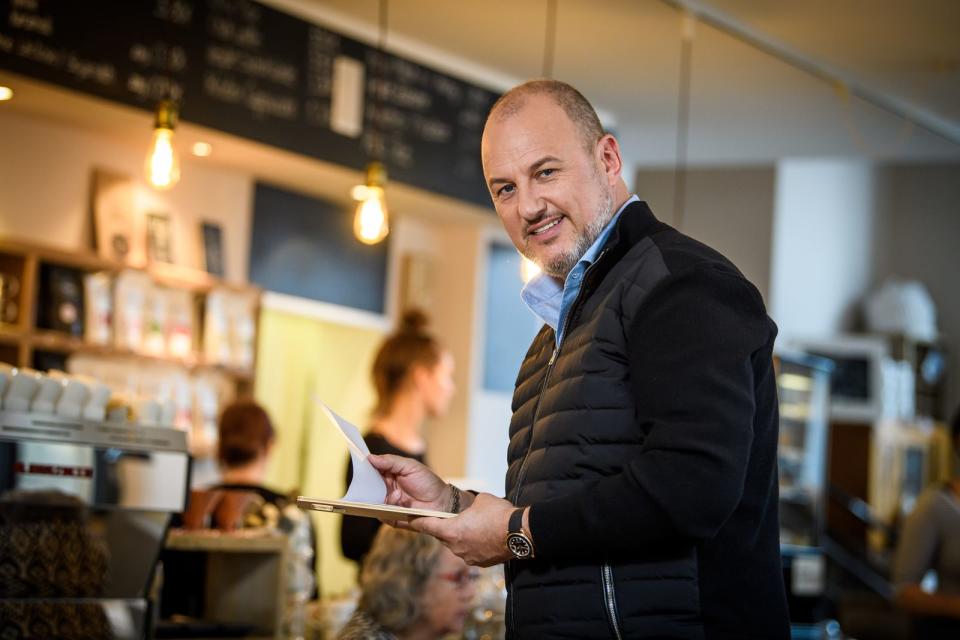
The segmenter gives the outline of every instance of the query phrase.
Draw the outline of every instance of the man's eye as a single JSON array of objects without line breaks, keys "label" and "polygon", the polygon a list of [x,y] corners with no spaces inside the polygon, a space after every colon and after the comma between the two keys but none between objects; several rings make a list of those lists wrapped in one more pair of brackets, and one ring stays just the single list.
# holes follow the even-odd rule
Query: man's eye
[{"label": "man's eye", "polygon": [[513,192],[514,189],[513,185],[506,185],[502,187],[497,191],[498,198],[503,196],[508,195]]},{"label": "man's eye", "polygon": [[555,169],[551,168],[545,168],[540,171],[539,174],[542,177],[549,177],[554,173]]}]

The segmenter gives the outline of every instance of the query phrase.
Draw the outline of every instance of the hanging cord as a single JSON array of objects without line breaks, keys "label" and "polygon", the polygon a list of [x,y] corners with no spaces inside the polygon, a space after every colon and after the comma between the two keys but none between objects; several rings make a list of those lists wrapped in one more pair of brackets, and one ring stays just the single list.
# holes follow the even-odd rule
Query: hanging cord
[{"label": "hanging cord", "polygon": [[682,230],[685,208],[689,120],[692,50],[696,20],[694,15],[688,12],[682,18],[682,27],[677,119],[674,182],[674,201],[673,224],[676,229]]},{"label": "hanging cord", "polygon": [[371,118],[371,156],[374,160],[382,161],[385,153],[385,137],[381,127],[386,77],[386,57],[385,48],[387,40],[388,24],[388,0],[380,0],[378,12],[379,31],[378,32],[374,90],[373,111]]},{"label": "hanging cord", "polygon": [[553,73],[556,35],[557,4],[557,0],[547,0],[547,11],[545,25],[545,32],[544,51],[542,69],[542,77],[548,79],[553,79]]}]

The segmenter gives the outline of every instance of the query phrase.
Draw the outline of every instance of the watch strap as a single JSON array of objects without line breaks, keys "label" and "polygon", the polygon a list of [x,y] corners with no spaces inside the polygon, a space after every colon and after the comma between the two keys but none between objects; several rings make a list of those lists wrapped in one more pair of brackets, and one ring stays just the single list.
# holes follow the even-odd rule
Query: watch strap
[{"label": "watch strap", "polygon": [[522,525],[523,515],[525,508],[521,507],[514,510],[511,515],[508,522],[508,533],[522,533]]}]

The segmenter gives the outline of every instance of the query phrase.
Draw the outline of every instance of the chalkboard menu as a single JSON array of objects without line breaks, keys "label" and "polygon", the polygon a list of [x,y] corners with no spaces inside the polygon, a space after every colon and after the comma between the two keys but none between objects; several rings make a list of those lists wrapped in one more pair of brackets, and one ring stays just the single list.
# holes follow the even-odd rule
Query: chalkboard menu
[{"label": "chalkboard menu", "polygon": [[478,152],[484,118],[497,94],[249,0],[0,0],[0,67],[72,89],[152,111],[158,100],[168,97],[180,103],[183,120],[337,164],[362,169],[373,154],[384,159],[390,178],[452,197],[489,205]]}]

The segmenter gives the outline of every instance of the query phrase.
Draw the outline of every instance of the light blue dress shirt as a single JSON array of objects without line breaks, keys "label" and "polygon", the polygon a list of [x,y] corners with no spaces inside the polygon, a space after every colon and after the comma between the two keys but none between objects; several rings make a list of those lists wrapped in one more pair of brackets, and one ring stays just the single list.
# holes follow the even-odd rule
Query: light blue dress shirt
[{"label": "light blue dress shirt", "polygon": [[539,274],[528,282],[521,291],[521,297],[530,310],[555,331],[556,345],[560,345],[563,338],[564,322],[572,304],[580,291],[584,275],[588,267],[597,259],[598,255],[608,240],[622,212],[629,204],[640,201],[636,195],[632,195],[619,209],[604,228],[596,239],[568,274],[562,286],[558,280],[544,273]]}]

